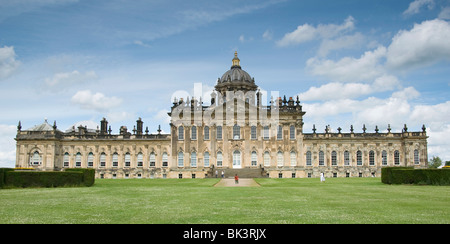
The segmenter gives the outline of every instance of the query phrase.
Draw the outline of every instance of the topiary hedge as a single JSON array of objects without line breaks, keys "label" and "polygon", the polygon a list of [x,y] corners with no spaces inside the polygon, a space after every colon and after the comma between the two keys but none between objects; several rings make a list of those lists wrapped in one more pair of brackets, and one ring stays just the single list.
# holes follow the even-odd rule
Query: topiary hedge
[{"label": "topiary hedge", "polygon": [[64,171],[14,171],[14,169],[0,169],[0,188],[9,187],[50,187],[73,186],[92,186],[95,181],[95,169],[72,169]]},{"label": "topiary hedge", "polygon": [[73,168],[71,169],[67,169],[64,171],[69,172],[81,172],[83,173],[83,177],[82,182],[83,182],[85,186],[92,186],[95,182],[95,171],[94,169],[78,168]]},{"label": "topiary hedge", "polygon": [[417,169],[402,167],[387,167],[382,169],[382,182],[386,184],[410,184],[433,185],[450,185],[450,169]]}]

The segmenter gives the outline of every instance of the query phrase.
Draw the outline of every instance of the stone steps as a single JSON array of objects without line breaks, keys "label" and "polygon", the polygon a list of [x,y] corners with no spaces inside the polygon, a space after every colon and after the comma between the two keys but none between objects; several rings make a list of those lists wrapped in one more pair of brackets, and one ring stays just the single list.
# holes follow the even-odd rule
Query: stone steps
[{"label": "stone steps", "polygon": [[236,174],[241,178],[264,178],[268,177],[266,171],[265,171],[261,168],[244,168],[240,169],[226,168],[216,168],[211,171],[210,170],[211,174],[208,173],[208,177],[215,177],[215,172],[217,169],[218,173],[218,177],[221,177],[222,170],[224,173],[224,178],[233,178]]}]

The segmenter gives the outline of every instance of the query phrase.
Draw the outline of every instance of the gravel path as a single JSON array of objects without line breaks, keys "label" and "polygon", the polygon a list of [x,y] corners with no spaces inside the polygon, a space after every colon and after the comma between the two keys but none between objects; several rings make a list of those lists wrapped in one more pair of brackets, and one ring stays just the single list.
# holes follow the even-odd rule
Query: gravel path
[{"label": "gravel path", "polygon": [[259,187],[260,185],[252,179],[239,179],[239,182],[240,183],[236,184],[234,179],[221,179],[218,183],[213,186],[218,187]]}]

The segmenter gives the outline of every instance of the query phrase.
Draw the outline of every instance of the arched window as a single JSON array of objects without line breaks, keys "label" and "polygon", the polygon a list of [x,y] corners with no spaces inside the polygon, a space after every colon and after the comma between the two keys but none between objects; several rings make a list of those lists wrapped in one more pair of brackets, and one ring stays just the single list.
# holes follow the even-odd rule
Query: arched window
[{"label": "arched window", "polygon": [[319,166],[324,166],[324,152],[323,151],[319,151]]},{"label": "arched window", "polygon": [[290,153],[290,165],[292,166],[296,166],[296,152],[292,151]]},{"label": "arched window", "polygon": [[382,165],[385,165],[383,166],[387,165],[387,153],[384,149],[382,152]]},{"label": "arched window", "polygon": [[374,166],[375,164],[375,154],[373,150],[372,149],[369,153],[369,164],[370,166]]},{"label": "arched window", "polygon": [[192,152],[191,155],[191,167],[197,167],[197,157],[196,152]]},{"label": "arched window", "polygon": [[331,156],[331,161],[333,166],[336,166],[337,164],[337,153],[336,151],[332,151]]},{"label": "arched window", "polygon": [[103,151],[103,153],[101,153],[100,158],[100,167],[106,167],[106,155]]},{"label": "arched window", "polygon": [[233,126],[233,139],[240,139],[240,126],[236,124]]},{"label": "arched window", "polygon": [[178,167],[183,167],[184,165],[184,156],[183,152],[179,152],[178,155]]},{"label": "arched window", "polygon": [[70,157],[69,159],[69,154],[70,153],[66,152],[63,157],[63,167],[69,167],[69,163]]},{"label": "arched window", "polygon": [[251,166],[256,166],[257,164],[257,155],[256,151],[252,151],[251,156]]},{"label": "arched window", "polygon": [[41,156],[40,156],[38,151],[35,151],[33,154],[32,159],[31,161],[33,165],[40,165],[41,163]]},{"label": "arched window", "polygon": [[362,165],[362,153],[359,149],[357,152],[357,156],[356,154],[357,158],[357,165],[360,166]]},{"label": "arched window", "polygon": [[209,152],[205,152],[204,155],[204,167],[209,167],[210,165],[210,157]]},{"label": "arched window", "polygon": [[127,152],[125,155],[124,159],[125,165],[125,167],[130,167],[131,165],[131,158],[130,153]]},{"label": "arched window", "polygon": [[168,156],[166,152],[165,151],[162,155],[162,165],[163,167],[167,167],[168,165]]},{"label": "arched window", "polygon": [[242,167],[241,166],[241,154],[239,150],[235,150],[233,153],[233,167],[238,168]]},{"label": "arched window", "polygon": [[419,150],[417,149],[415,149],[414,152],[414,164],[418,165],[419,164],[420,164],[419,154]]},{"label": "arched window", "polygon": [[284,161],[283,152],[279,151],[278,150],[277,157],[277,166],[282,167],[284,163]]},{"label": "arched window", "polygon": [[223,161],[223,157],[222,152],[218,151],[220,152],[217,152],[217,158],[216,156],[217,163],[216,163],[218,167],[222,167]]},{"label": "arched window", "polygon": [[350,155],[349,151],[344,151],[344,164],[345,166],[349,166],[350,164]]},{"label": "arched window", "polygon": [[118,153],[115,152],[113,155],[112,159],[113,167],[118,167]]},{"label": "arched window", "polygon": [[178,129],[178,140],[184,140],[184,128],[183,126],[179,126]]},{"label": "arched window", "polygon": [[395,150],[394,153],[394,163],[395,165],[399,165],[400,163],[400,154],[398,150]]},{"label": "arched window", "polygon": [[264,154],[264,166],[270,166],[270,153],[267,151],[265,151]]},{"label": "arched window", "polygon": [[137,167],[143,167],[143,155],[140,151],[137,156]]},{"label": "arched window", "polygon": [[307,151],[306,154],[306,164],[307,166],[311,166],[312,164],[312,162],[311,151]]},{"label": "arched window", "polygon": [[153,151],[151,154],[150,152],[149,162],[149,166],[151,167],[155,167],[156,165],[156,159],[155,154]]},{"label": "arched window", "polygon": [[88,161],[87,159],[88,165],[88,167],[93,167],[94,155],[91,151],[88,155]]},{"label": "arched window", "polygon": [[81,163],[82,157],[80,152],[79,151],[76,155],[75,160],[75,166],[77,167],[81,167]]},{"label": "arched window", "polygon": [[210,130],[208,126],[205,126],[204,129],[204,140],[209,140],[210,138]]}]

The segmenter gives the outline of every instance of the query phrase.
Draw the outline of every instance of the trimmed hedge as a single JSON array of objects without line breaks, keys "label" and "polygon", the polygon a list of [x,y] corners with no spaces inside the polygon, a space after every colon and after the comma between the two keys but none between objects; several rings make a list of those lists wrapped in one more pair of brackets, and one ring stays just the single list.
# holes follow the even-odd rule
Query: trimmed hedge
[{"label": "trimmed hedge", "polygon": [[50,187],[73,186],[92,186],[95,181],[95,169],[74,169],[63,171],[14,171],[14,169],[0,169],[0,188],[7,187]]},{"label": "trimmed hedge", "polygon": [[64,171],[69,172],[81,172],[83,173],[83,177],[82,182],[83,182],[85,186],[89,187],[93,185],[95,182],[95,170],[93,169],[77,168],[73,168],[71,169],[67,169]]},{"label": "trimmed hedge", "polygon": [[388,184],[409,184],[432,185],[450,185],[450,169],[417,169],[402,167],[388,167],[386,168],[382,168],[382,182]]},{"label": "trimmed hedge", "polygon": [[12,171],[15,169],[9,168],[0,168],[0,189],[3,188],[4,184],[5,186],[5,173],[8,171]]}]

